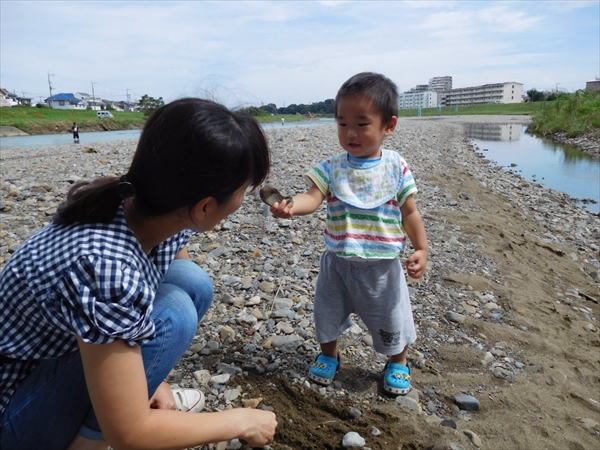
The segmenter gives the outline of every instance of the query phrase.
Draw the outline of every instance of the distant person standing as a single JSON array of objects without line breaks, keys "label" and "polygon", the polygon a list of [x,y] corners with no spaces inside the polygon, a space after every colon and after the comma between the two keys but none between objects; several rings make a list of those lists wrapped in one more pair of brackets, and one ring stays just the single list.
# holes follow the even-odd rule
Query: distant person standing
[{"label": "distant person standing", "polygon": [[72,127],[72,131],[73,135],[74,143],[79,143],[79,136],[78,127],[76,123],[74,122]]},{"label": "distant person standing", "polygon": [[281,121],[282,127],[285,123],[285,118],[283,117],[282,116]]}]

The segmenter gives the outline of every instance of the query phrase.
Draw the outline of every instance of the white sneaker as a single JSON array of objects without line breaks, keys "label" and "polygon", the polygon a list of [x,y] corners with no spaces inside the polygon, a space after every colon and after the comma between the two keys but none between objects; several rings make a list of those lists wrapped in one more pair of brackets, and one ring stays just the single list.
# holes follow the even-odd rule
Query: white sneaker
[{"label": "white sneaker", "polygon": [[205,402],[205,397],[202,391],[194,389],[185,389],[177,388],[172,390],[176,403],[177,408],[179,411],[192,412],[200,412],[204,408]]}]

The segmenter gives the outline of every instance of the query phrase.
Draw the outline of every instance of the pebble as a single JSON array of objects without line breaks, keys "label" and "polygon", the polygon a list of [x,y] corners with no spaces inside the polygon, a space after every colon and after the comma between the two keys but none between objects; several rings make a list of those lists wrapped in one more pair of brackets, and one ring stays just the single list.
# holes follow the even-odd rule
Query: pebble
[{"label": "pebble", "polygon": [[256,408],[262,401],[263,399],[264,398],[261,397],[257,398],[245,399],[242,401],[243,407],[248,408]]},{"label": "pebble", "polygon": [[422,413],[422,409],[419,403],[413,399],[409,397],[403,396],[396,396],[396,401],[400,406],[408,408],[414,411],[418,414]]},{"label": "pebble", "polygon": [[455,421],[451,419],[443,419],[440,424],[442,426],[443,426],[455,429],[457,428],[457,425]]},{"label": "pebble", "polygon": [[447,312],[445,316],[447,320],[452,321],[450,322],[464,323],[465,319],[467,318],[463,315],[455,312]]},{"label": "pebble", "polygon": [[481,448],[482,444],[481,439],[473,431],[466,429],[462,431],[470,440],[473,445],[478,448]]},{"label": "pebble", "polygon": [[342,441],[342,445],[344,448],[363,447],[366,445],[366,440],[356,432],[349,432],[344,435]]},{"label": "pebble", "polygon": [[462,410],[471,411],[479,411],[481,407],[479,401],[475,397],[468,395],[459,395],[454,397],[454,401],[458,407]]}]

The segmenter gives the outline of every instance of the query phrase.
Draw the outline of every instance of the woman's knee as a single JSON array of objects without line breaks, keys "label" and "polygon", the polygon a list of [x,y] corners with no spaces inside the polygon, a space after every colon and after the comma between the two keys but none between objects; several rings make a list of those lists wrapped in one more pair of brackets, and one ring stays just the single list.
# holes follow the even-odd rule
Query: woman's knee
[{"label": "woman's knee", "polygon": [[161,298],[155,302],[155,308],[152,315],[155,322],[161,322],[165,324],[169,324],[187,334],[194,335],[200,318],[197,311],[197,307],[188,294],[177,285],[163,283],[159,288],[156,296]]},{"label": "woman's knee", "polygon": [[197,311],[198,319],[202,318],[210,306],[214,295],[214,290],[212,281],[209,275],[201,268],[196,264],[188,260],[174,260],[163,281],[163,283],[171,284],[177,286],[189,295]]}]

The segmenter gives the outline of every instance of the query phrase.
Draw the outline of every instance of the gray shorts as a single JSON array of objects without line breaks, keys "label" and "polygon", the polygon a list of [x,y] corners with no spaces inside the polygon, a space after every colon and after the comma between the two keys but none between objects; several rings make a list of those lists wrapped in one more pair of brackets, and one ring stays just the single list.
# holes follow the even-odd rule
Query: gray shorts
[{"label": "gray shorts", "polygon": [[362,319],[372,335],[374,347],[377,351],[385,355],[393,355],[401,353],[406,346],[416,341],[416,334],[407,285],[400,258],[369,261],[358,261],[338,257],[330,252],[325,252],[321,259],[314,301],[314,314],[317,340],[320,344],[337,340],[342,333],[353,324],[350,314],[355,313]]}]

